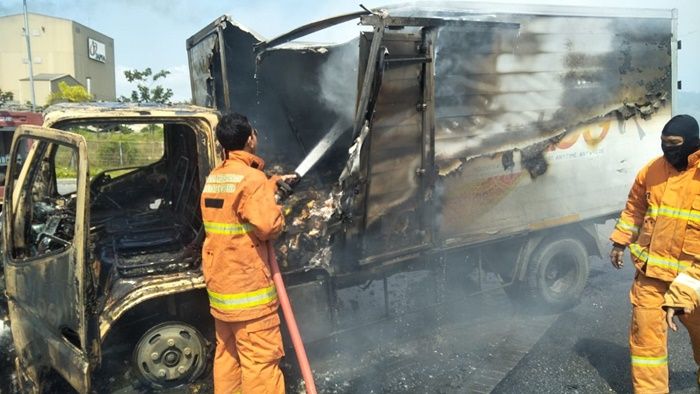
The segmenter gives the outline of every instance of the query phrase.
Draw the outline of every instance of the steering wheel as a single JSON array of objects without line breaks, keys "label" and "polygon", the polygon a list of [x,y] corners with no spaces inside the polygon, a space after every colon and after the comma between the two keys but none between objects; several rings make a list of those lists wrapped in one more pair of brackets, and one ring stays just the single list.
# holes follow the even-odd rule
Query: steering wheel
[{"label": "steering wheel", "polygon": [[[62,248],[66,248],[70,246],[70,242],[56,236],[43,232],[38,235],[36,243],[36,249],[39,254],[43,254],[49,252],[61,249]],[[55,243],[59,244],[59,248],[54,247]]]},{"label": "steering wheel", "polygon": [[91,196],[91,200],[90,205],[92,208],[103,195],[107,201],[113,205],[118,209],[122,209],[121,205],[105,194],[101,191],[101,187],[111,182],[112,178],[107,172],[102,172],[95,176],[91,182],[90,186]]},{"label": "steering wheel", "polygon": [[112,179],[108,173],[103,171],[97,175],[93,178],[90,184],[90,190],[92,195],[97,195],[101,193],[101,187],[109,183]]},{"label": "steering wheel", "polygon": [[37,240],[37,244],[41,244],[41,243],[45,238],[49,238],[51,241],[55,241],[61,244],[65,247],[70,245],[70,242],[68,241],[53,235],[47,233],[41,232],[43,233],[40,233]]}]

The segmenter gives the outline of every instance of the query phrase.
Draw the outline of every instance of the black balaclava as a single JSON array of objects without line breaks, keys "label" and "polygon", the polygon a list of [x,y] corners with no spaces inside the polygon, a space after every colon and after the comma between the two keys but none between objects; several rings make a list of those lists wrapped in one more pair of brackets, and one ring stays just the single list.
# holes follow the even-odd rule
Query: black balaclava
[{"label": "black balaclava", "polygon": [[688,156],[697,151],[700,146],[699,128],[696,119],[689,115],[677,115],[672,118],[664,127],[662,131],[662,135],[667,136],[680,136],[684,138],[683,144],[678,146],[666,146],[662,141],[662,149],[666,160],[678,171],[683,171],[687,169],[688,163]]}]

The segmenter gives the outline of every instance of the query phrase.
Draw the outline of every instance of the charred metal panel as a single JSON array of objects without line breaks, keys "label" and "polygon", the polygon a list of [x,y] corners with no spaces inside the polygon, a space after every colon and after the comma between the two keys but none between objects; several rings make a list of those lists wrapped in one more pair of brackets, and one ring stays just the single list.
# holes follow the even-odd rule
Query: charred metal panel
[{"label": "charred metal panel", "polygon": [[346,14],[345,14],[314,22],[297,28],[287,33],[269,40],[260,43],[255,46],[255,51],[259,54],[270,48],[289,42],[316,32],[339,24],[345,22],[350,21],[359,17],[371,13],[367,10]]},{"label": "charred metal panel", "polygon": [[370,142],[368,154],[368,187],[365,216],[365,256],[385,252],[387,244],[399,249],[423,243],[425,230],[421,222],[423,206],[421,199],[422,194],[421,170],[423,166],[423,84],[424,61],[412,63],[391,62],[390,59],[425,58],[421,30],[413,33],[385,33],[381,40],[385,55],[379,60],[384,62],[381,85],[373,109],[374,114],[370,124]]},{"label": "charred metal panel", "polygon": [[215,89],[216,83],[212,75],[212,68],[216,67],[220,65],[220,61],[218,53],[218,34],[212,33],[199,42],[188,50],[190,76],[193,102],[198,105],[209,107],[214,106],[215,102],[216,93]]},{"label": "charred metal panel", "polygon": [[218,42],[219,56],[217,64],[213,70],[214,80],[222,85],[217,92],[215,107],[222,112],[233,111],[245,113],[242,109],[249,108],[250,104],[255,102],[253,98],[257,97],[257,86],[255,82],[256,72],[254,58],[251,48],[259,42],[259,38],[251,32],[243,30],[227,22],[219,26],[219,38]]},{"label": "charred metal panel", "polygon": [[[198,81],[208,78],[228,86],[230,107],[223,96],[224,88],[216,86],[213,106],[222,112],[235,111],[247,115],[260,131],[259,153],[270,164],[278,165],[290,172],[340,118],[348,129],[351,128],[356,94],[357,62],[357,40],[338,45],[301,45],[291,44],[267,50],[257,58],[253,48],[264,39],[227,18],[221,18],[219,33],[221,37],[216,45],[207,44],[205,39],[194,47],[195,37],[190,39],[190,71],[199,76]],[[199,82],[192,88],[195,104],[206,105],[205,83]],[[349,132],[327,157],[345,155],[350,141]],[[332,159],[325,162],[317,168],[343,165]],[[210,59],[209,76],[205,76],[207,61],[202,59]]]},{"label": "charred metal panel", "polygon": [[[468,242],[532,228],[562,224],[605,212],[623,204],[623,194],[611,185],[618,184],[619,190],[627,190],[631,177],[619,177],[620,171],[631,172],[653,157],[648,134],[657,132],[670,115],[670,101],[672,94],[671,19],[589,18],[536,15],[481,16],[518,22],[521,27],[518,31],[443,28],[438,35],[436,59],[436,158],[441,176],[441,234],[446,243]],[[616,159],[622,142],[611,134],[622,134],[629,144],[635,144],[644,157],[621,165]],[[591,157],[599,157],[600,175],[609,174],[605,182],[593,183],[587,168]],[[616,196],[616,200],[581,201],[581,184],[598,195]],[[578,183],[568,180],[564,173],[577,171],[571,175]],[[580,139],[588,148],[572,146]]]},{"label": "charred metal panel", "polygon": [[533,143],[557,136],[574,126],[622,109],[628,104],[642,108],[647,105],[661,105],[671,94],[670,20],[557,17],[553,16],[505,16],[498,17],[518,21],[522,27],[518,31],[495,29],[484,31],[450,28],[441,29],[438,39],[436,59],[436,105],[437,109],[436,152],[439,160],[466,158],[514,148],[523,148]]},{"label": "charred metal panel", "polygon": [[100,338],[104,340],[112,326],[123,314],[132,308],[148,300],[197,289],[205,289],[205,284],[200,270],[175,273],[165,276],[147,276],[140,278],[115,278],[114,282],[110,284],[108,294],[100,302],[99,330]]},{"label": "charred metal panel", "polygon": [[[87,151],[84,139],[76,134],[61,134],[57,130],[23,126],[17,130],[13,144],[9,173],[18,175],[8,178],[8,195],[3,228],[3,258],[12,331],[20,365],[29,379],[37,383],[44,369],[51,367],[57,371],[74,387],[83,392],[89,392],[90,357],[100,352],[92,347],[93,338],[89,335],[87,318],[86,291],[91,284],[85,269],[85,248],[87,237],[84,224],[88,218],[86,198],[87,180],[87,161],[77,164],[77,192],[73,200],[65,199],[46,189],[36,194],[34,187],[41,182],[55,184],[55,178],[43,178],[44,163],[53,159],[57,145],[75,149],[76,158],[84,157]],[[34,145],[25,161],[15,160],[19,147],[27,137],[34,140]],[[70,239],[60,239],[56,228],[69,227]],[[36,224],[44,220],[55,223],[55,227],[43,226]],[[60,242],[60,247],[49,247],[53,241]],[[41,195],[42,199],[34,201]]]}]

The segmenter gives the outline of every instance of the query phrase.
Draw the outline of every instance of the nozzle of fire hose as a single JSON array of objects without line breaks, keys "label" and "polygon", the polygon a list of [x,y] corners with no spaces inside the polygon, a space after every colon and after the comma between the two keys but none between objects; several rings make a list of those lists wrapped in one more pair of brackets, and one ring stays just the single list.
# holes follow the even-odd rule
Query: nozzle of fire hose
[{"label": "nozzle of fire hose", "polygon": [[300,180],[300,176],[296,173],[292,176],[287,176],[276,181],[277,191],[275,197],[277,203],[282,203],[293,194],[293,186],[297,184]]}]

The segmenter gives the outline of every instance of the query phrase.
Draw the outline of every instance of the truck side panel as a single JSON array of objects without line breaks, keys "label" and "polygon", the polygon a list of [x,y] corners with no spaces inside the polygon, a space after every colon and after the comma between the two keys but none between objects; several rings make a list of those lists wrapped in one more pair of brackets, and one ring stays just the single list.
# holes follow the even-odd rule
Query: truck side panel
[{"label": "truck side panel", "polygon": [[486,30],[447,28],[440,31],[436,56],[436,158],[438,165],[441,214],[439,225],[440,236],[445,244],[467,243],[523,231],[536,230],[611,214],[621,209],[636,171],[658,154],[658,136],[663,125],[671,117],[672,77],[672,19],[497,15],[496,19],[520,23],[519,30],[495,29]]}]

